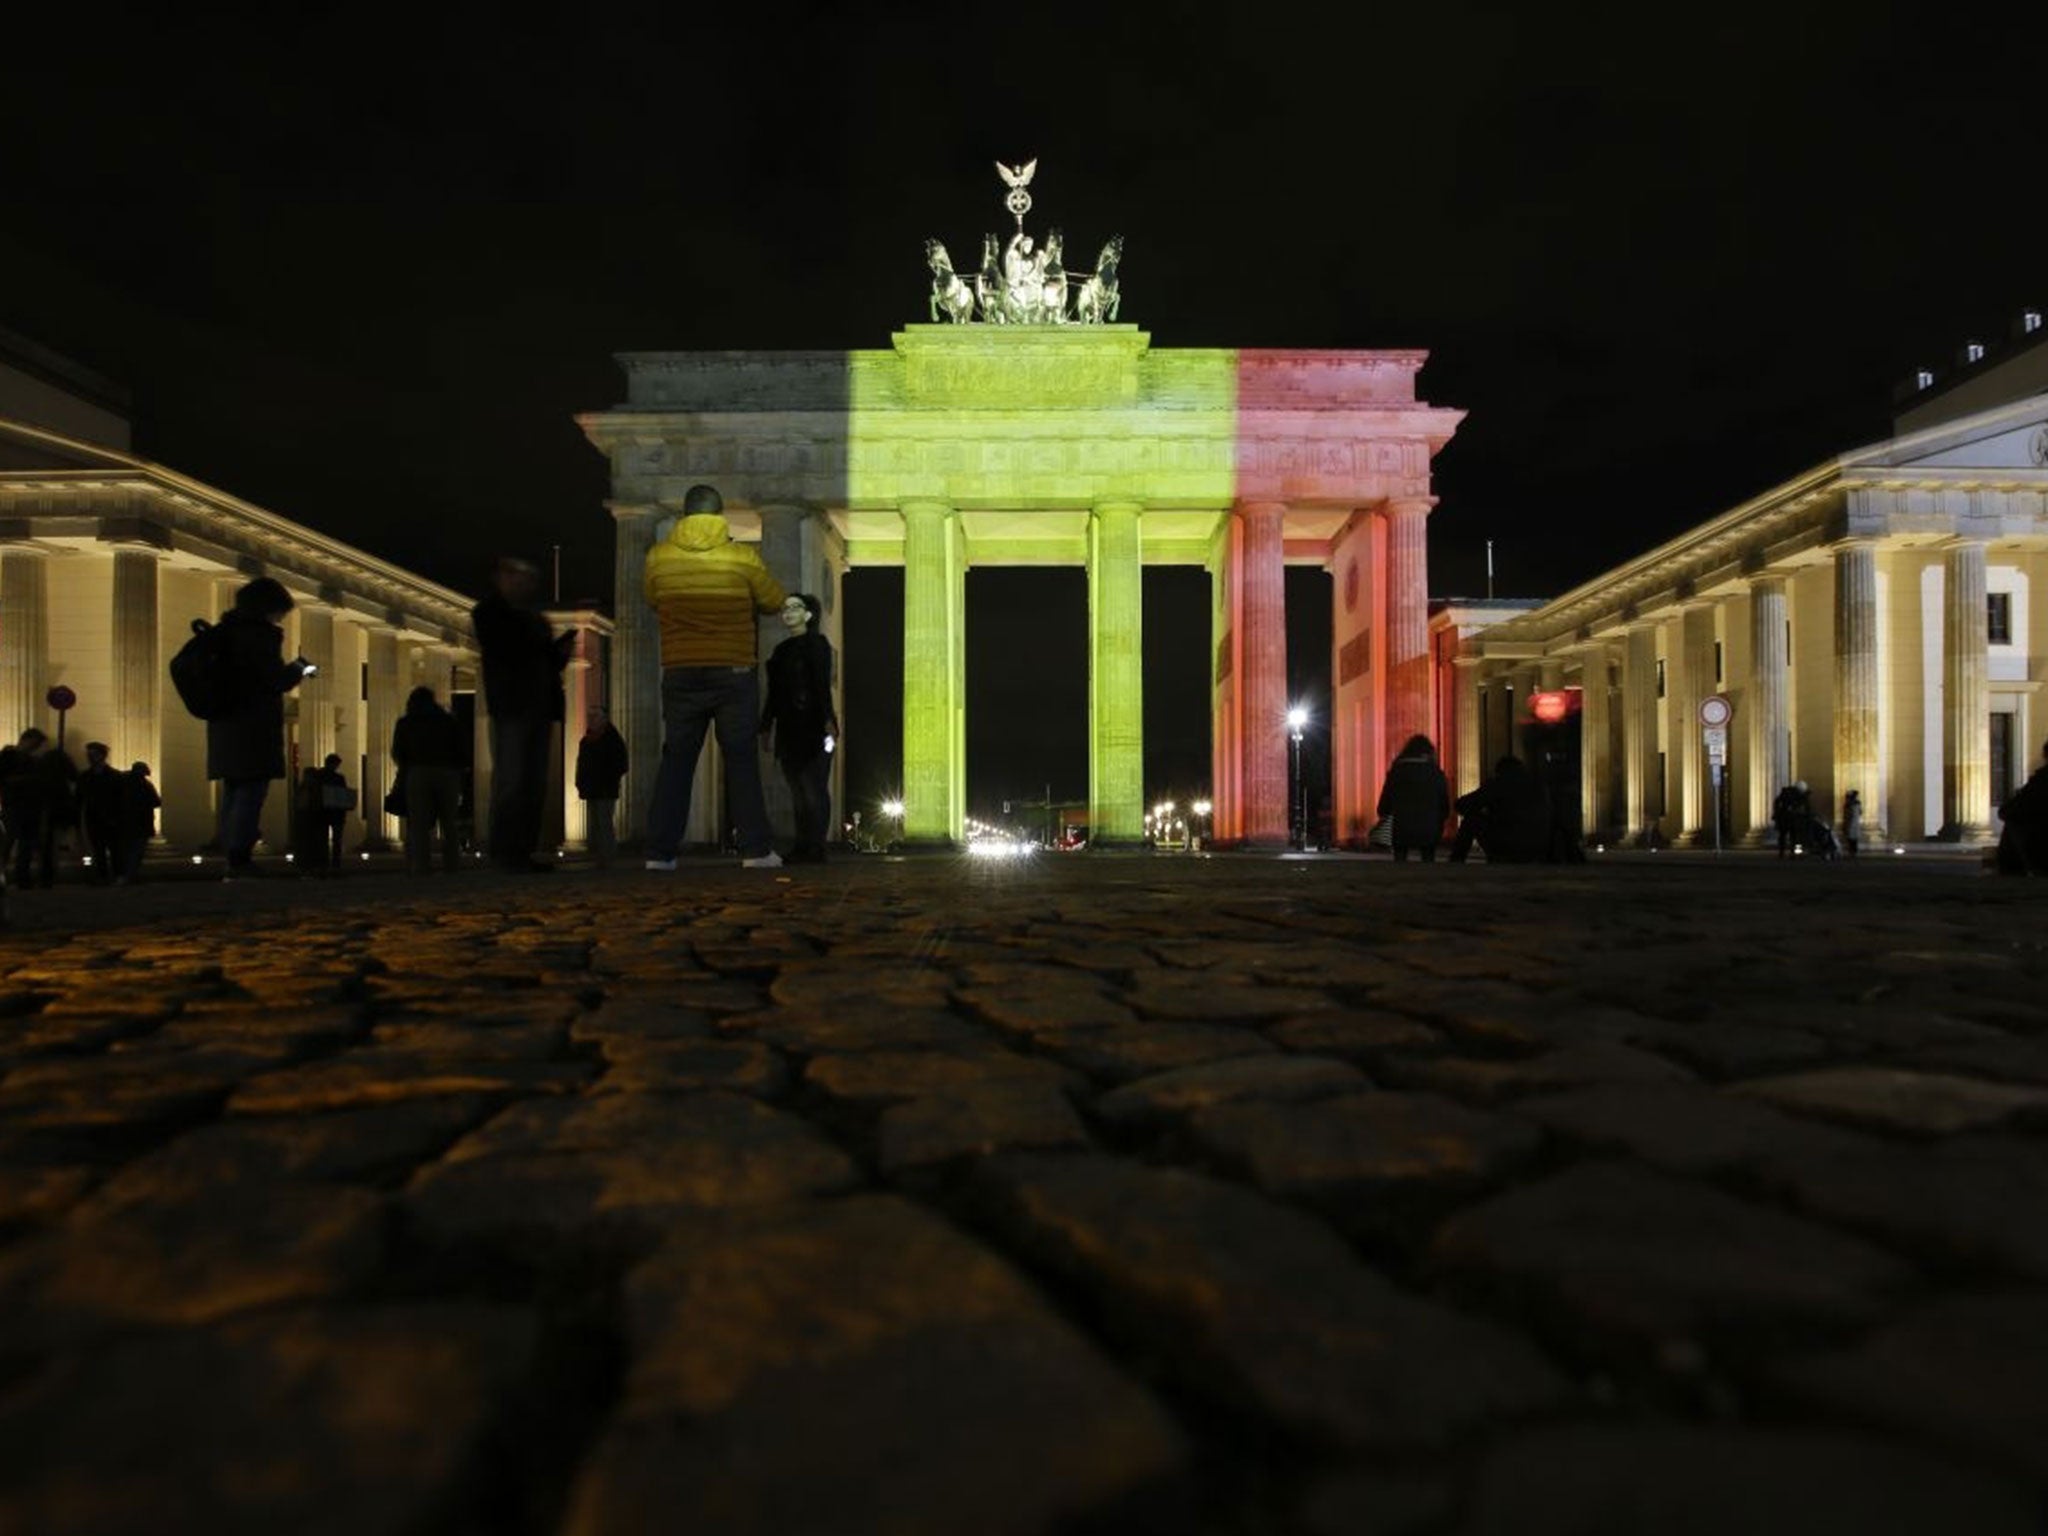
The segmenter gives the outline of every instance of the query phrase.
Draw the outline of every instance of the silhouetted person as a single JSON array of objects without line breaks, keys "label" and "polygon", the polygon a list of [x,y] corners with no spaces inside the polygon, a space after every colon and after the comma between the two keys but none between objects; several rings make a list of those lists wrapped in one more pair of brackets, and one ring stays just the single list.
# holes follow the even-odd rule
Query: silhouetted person
[{"label": "silhouetted person", "polygon": [[2003,829],[1997,852],[1999,872],[2048,875],[2048,744],[2043,745],[2043,762],[2020,789],[2000,806]]},{"label": "silhouetted person", "polygon": [[658,616],[662,670],[663,748],[650,815],[646,867],[672,871],[687,823],[692,787],[705,733],[715,728],[725,769],[728,815],[737,832],[741,861],[749,867],[777,868],[782,861],[772,848],[761,784],[757,734],[760,715],[756,615],[778,612],[787,596],[752,548],[732,542],[718,491],[700,484],[686,493],[684,513],[666,539],[651,550],[644,566],[644,596]]},{"label": "silhouetted person", "polygon": [[779,616],[792,635],[777,645],[767,664],[768,692],[760,727],[763,737],[772,735],[773,751],[792,798],[795,838],[790,861],[824,863],[831,820],[831,769],[839,728],[832,700],[834,657],[830,643],[817,627],[822,609],[817,597],[801,592],[786,598]]},{"label": "silhouetted person", "polygon": [[597,705],[589,710],[585,732],[579,741],[575,769],[575,789],[586,805],[587,846],[600,868],[610,868],[616,855],[616,811],[622,783],[629,764],[626,741],[612,724],[607,709]]},{"label": "silhouetted person", "polygon": [[456,820],[460,791],[461,740],[458,722],[438,701],[431,687],[419,686],[410,691],[405,713],[395,725],[390,754],[403,777],[405,853],[408,873],[424,875],[431,871],[434,831],[439,828],[443,867],[452,873],[458,866]]},{"label": "silhouetted person", "polygon": [[540,874],[554,867],[534,857],[542,827],[553,725],[562,718],[564,701],[560,675],[575,639],[572,631],[556,637],[535,605],[538,589],[537,570],[529,561],[501,556],[494,570],[492,591],[472,610],[481,656],[485,701],[490,719],[492,775],[487,842],[491,861],[503,871]]},{"label": "silhouetted person", "polygon": [[150,767],[146,762],[136,761],[124,777],[122,841],[118,856],[117,883],[131,883],[138,879],[146,847],[155,834],[157,813],[161,805],[161,797],[152,781]]},{"label": "silhouetted person", "polygon": [[1544,861],[1553,832],[1549,797],[1541,782],[1517,757],[1505,756],[1496,763],[1493,776],[1455,803],[1462,818],[1450,856],[1453,862],[1464,862],[1474,841],[1483,849],[1489,863],[1523,863]]},{"label": "silhouetted person", "polygon": [[1425,735],[1412,735],[1388,769],[1377,804],[1377,815],[1391,818],[1391,847],[1396,861],[1405,861],[1410,851],[1417,851],[1424,862],[1433,862],[1451,806],[1448,782],[1440,766],[1433,746]]},{"label": "silhouetted person", "polygon": [[1805,781],[1797,781],[1780,790],[1773,803],[1773,821],[1778,837],[1778,856],[1783,859],[1792,857],[1799,840],[1807,835],[1808,824],[1812,821],[1813,815],[1808,786]]},{"label": "silhouetted person", "polygon": [[339,872],[343,866],[346,826],[349,813],[356,806],[356,794],[342,770],[343,760],[340,755],[330,753],[325,758],[320,770],[321,794],[321,814],[325,839],[325,862],[332,871]]},{"label": "silhouetted person", "polygon": [[87,763],[78,782],[78,801],[81,836],[95,883],[112,883],[120,873],[118,851],[122,838],[126,791],[126,775],[111,766],[109,748],[104,742],[87,742],[86,751]]},{"label": "silhouetted person", "polygon": [[55,842],[57,830],[70,814],[76,767],[38,727],[24,729],[16,744],[0,750],[0,814],[4,814],[4,847],[0,847],[0,864],[11,854],[15,861],[14,884],[24,888],[37,883],[48,889],[55,881]]},{"label": "silhouetted person", "polygon": [[295,603],[281,583],[266,577],[249,582],[236,592],[232,609],[220,619],[229,701],[226,710],[206,722],[208,779],[221,781],[220,842],[227,855],[227,880],[253,872],[253,851],[260,834],[261,813],[270,782],[286,776],[283,695],[297,686],[308,668],[305,659],[284,660],[282,622]]},{"label": "silhouetted person", "polygon": [[1853,857],[1857,855],[1863,835],[1864,811],[1859,790],[1850,789],[1845,795],[1843,804],[1841,842],[1848,856]]}]

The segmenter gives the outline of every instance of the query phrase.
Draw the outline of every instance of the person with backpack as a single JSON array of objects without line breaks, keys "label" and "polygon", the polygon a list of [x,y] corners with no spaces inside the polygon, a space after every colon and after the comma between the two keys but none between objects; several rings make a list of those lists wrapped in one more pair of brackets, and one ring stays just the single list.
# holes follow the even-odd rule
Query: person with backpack
[{"label": "person with backpack", "polygon": [[[193,644],[210,640],[207,734],[207,777],[222,783],[219,839],[227,857],[226,880],[241,879],[254,872],[253,852],[260,835],[261,815],[270,782],[286,776],[283,699],[312,668],[304,657],[285,660],[282,621],[295,605],[290,593],[276,580],[263,576],[238,589],[232,607],[212,629],[195,635]],[[182,696],[188,694],[174,667]]]}]

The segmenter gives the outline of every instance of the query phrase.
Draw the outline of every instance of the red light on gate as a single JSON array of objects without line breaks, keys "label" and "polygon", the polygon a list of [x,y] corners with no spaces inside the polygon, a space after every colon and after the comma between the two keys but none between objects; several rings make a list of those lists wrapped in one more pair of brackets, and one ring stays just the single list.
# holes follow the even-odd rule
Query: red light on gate
[{"label": "red light on gate", "polygon": [[1544,691],[1532,694],[1530,700],[1531,715],[1537,722],[1549,725],[1561,722],[1569,711],[1570,699],[1565,691]]}]

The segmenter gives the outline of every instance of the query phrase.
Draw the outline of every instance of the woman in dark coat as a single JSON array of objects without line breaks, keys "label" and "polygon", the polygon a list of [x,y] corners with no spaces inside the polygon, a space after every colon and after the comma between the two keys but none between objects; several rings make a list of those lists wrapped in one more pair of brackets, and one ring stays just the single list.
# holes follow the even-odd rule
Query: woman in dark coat
[{"label": "woman in dark coat", "polygon": [[830,769],[839,728],[832,701],[834,655],[830,643],[817,629],[822,606],[815,596],[803,593],[789,595],[780,615],[793,634],[777,646],[767,662],[768,688],[760,729],[763,736],[773,733],[773,750],[792,796],[796,837],[789,862],[824,862],[831,815]]},{"label": "woman in dark coat", "polygon": [[1389,768],[1377,806],[1377,813],[1392,820],[1391,844],[1396,861],[1405,861],[1410,850],[1419,851],[1422,861],[1433,862],[1451,806],[1447,778],[1439,767],[1434,747],[1425,735],[1412,736]]},{"label": "woman in dark coat", "polygon": [[417,686],[410,692],[405,713],[394,728],[390,754],[403,780],[404,842],[408,873],[421,876],[431,872],[434,830],[439,826],[443,868],[451,873],[459,867],[455,822],[460,793],[461,742],[459,728],[454,718],[438,701],[431,687]]},{"label": "woman in dark coat", "polygon": [[220,841],[227,855],[229,880],[249,872],[269,782],[286,776],[283,695],[297,686],[308,668],[304,658],[284,660],[282,621],[295,605],[288,591],[273,578],[257,578],[236,591],[233,607],[220,621],[233,707],[207,722],[207,777],[221,782]]}]

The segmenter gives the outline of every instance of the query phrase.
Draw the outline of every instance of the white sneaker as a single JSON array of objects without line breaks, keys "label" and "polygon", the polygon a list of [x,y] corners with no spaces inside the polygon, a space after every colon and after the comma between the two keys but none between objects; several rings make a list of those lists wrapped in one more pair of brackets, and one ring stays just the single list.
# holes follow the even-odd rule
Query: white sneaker
[{"label": "white sneaker", "polygon": [[651,858],[645,861],[644,869],[650,871],[673,872],[678,868],[677,859],[655,859]]},{"label": "white sneaker", "polygon": [[744,868],[772,869],[783,867],[783,860],[779,854],[771,850],[765,855],[754,858],[743,859],[742,863]]}]

